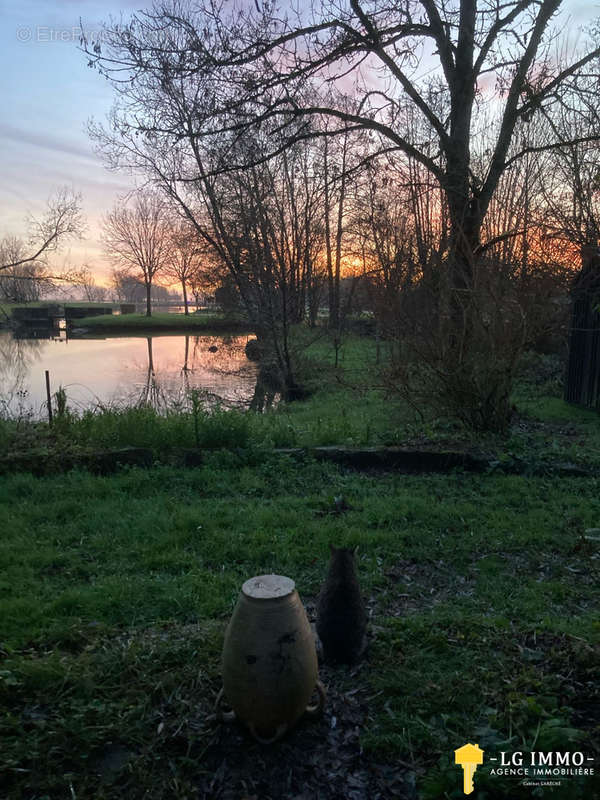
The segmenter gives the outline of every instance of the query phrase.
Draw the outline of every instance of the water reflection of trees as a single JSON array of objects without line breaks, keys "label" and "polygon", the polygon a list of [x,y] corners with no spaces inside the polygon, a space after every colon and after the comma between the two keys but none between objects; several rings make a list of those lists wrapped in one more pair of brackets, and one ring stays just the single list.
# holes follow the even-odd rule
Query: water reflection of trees
[{"label": "water reflection of trees", "polygon": [[[244,407],[259,411],[269,408],[276,402],[278,390],[266,371],[259,371],[252,395],[249,397],[249,377],[255,375],[256,365],[244,361],[233,369],[231,365],[240,361],[240,340],[233,337],[208,337],[188,334],[183,337],[183,345],[178,372],[158,367],[152,337],[146,337],[146,362],[137,366],[142,378],[137,384],[135,389],[125,397],[125,403],[150,406],[159,411],[189,409],[191,390],[198,391],[207,408],[217,405],[228,407]],[[208,372],[239,380],[239,397],[229,397],[211,390],[197,381],[194,376],[200,369],[204,375]],[[210,351],[210,359],[205,358]]]},{"label": "water reflection of trees", "polygon": [[[190,337],[189,335],[185,335],[184,363],[182,367],[182,373],[187,373],[190,368],[188,367],[189,351],[189,343]],[[198,337],[195,337],[196,341],[198,340]]]},{"label": "water reflection of trees", "polygon": [[261,366],[257,372],[255,389],[249,407],[250,411],[263,412],[272,408],[281,395],[281,387],[276,377],[268,367]]},{"label": "water reflection of trees", "polygon": [[[145,342],[138,341],[136,348],[139,357],[121,361],[124,371],[119,380],[121,388],[115,391],[111,400],[98,389],[93,402],[79,404],[81,408],[88,406],[104,407],[107,400],[116,407],[136,405],[148,405],[161,412],[190,409],[190,393],[195,389],[208,409],[215,406],[245,408],[262,411],[272,407],[278,400],[278,388],[264,368],[257,371],[256,363],[247,361],[244,354],[245,338],[192,335],[188,334],[161,346],[151,337],[145,337]],[[27,390],[35,364],[42,360],[45,344],[43,340],[31,339],[15,339],[9,332],[0,333],[0,414],[21,417],[33,413],[30,396]],[[75,357],[86,361],[86,348]],[[69,406],[75,401],[69,396]],[[85,386],[85,367],[82,378]],[[140,354],[140,343],[144,347]]]},{"label": "water reflection of trees", "polygon": [[0,413],[4,415],[22,414],[24,410],[31,411],[27,406],[27,392],[25,388],[26,379],[34,364],[40,361],[42,353],[41,341],[34,339],[15,339],[10,332],[0,333]]},{"label": "water reflection of trees", "polygon": [[141,391],[138,401],[138,405],[150,405],[155,408],[159,408],[161,403],[161,388],[157,378],[154,366],[152,337],[147,337],[147,363],[146,378]]}]

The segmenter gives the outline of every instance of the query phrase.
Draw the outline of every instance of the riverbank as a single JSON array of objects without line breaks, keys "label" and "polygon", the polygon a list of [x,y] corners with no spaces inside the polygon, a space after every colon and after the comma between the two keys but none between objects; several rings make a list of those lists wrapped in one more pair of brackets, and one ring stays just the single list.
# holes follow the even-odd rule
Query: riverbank
[{"label": "riverbank", "polygon": [[[75,308],[80,309],[98,309],[98,315],[74,318],[70,322],[74,330],[85,329],[95,332],[117,333],[186,332],[251,332],[251,325],[241,316],[225,315],[217,311],[208,311],[192,312],[188,314],[162,311],[153,311],[150,317],[143,313],[99,313],[108,309],[119,310],[119,303],[69,302],[57,304],[40,301],[29,303],[16,304],[4,303],[0,304],[0,327],[8,327],[12,324],[11,316],[14,309],[41,309],[58,305],[65,309]],[[20,324],[26,324],[26,320],[20,319]]]},{"label": "riverbank", "polygon": [[119,307],[119,304],[112,303],[79,301],[56,302],[48,301],[35,301],[26,303],[14,303],[0,302],[0,328],[9,325],[11,321],[11,316],[14,309],[19,309],[23,308],[36,309],[59,306],[63,308],[82,308],[80,307],[99,309],[114,309]]},{"label": "riverbank", "polygon": [[179,313],[153,312],[152,316],[148,317],[144,314],[130,314],[108,315],[81,318],[76,321],[76,329],[82,328],[95,332],[117,333],[136,332],[196,332],[200,331],[238,333],[251,331],[251,325],[243,319],[212,312],[205,312],[187,315]]},{"label": "riverbank", "polygon": [[263,414],[228,408],[200,390],[191,388],[170,405],[167,400],[151,406],[152,394],[145,394],[146,402],[124,407],[99,402],[85,411],[69,406],[68,390],[63,398],[53,397],[55,420],[51,429],[46,422],[34,422],[28,415],[0,420],[0,450],[19,461],[21,453],[29,464],[36,458],[52,464],[56,455],[67,463],[82,463],[95,452],[120,448],[143,448],[150,451],[155,463],[173,464],[176,451],[189,449],[212,450],[222,448],[266,452],[279,448],[308,448],[333,447],[350,451],[368,448],[398,448],[414,452],[463,454],[462,463],[475,461],[506,472],[528,474],[554,473],[563,467],[587,470],[600,468],[600,429],[598,413],[565,403],[561,397],[562,363],[555,357],[526,355],[512,399],[516,407],[509,436],[475,435],[457,423],[436,416],[424,409],[420,417],[399,397],[376,385],[378,366],[375,362],[375,344],[365,337],[348,337],[338,353],[339,366],[334,368],[334,351],[325,335],[313,334],[301,347],[300,381],[308,393],[307,399],[287,404],[277,403]]}]

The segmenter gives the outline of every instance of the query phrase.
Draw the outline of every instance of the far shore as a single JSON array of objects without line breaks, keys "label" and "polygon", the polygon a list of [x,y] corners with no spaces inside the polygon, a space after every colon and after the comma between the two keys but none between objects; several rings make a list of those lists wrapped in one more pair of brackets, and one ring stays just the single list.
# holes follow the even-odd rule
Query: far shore
[{"label": "far shore", "polygon": [[190,331],[251,332],[252,328],[249,322],[238,317],[227,316],[217,313],[191,314],[158,312],[149,317],[141,313],[113,315],[104,315],[81,318],[73,321],[73,330],[84,328],[90,330],[106,332],[144,331],[181,332]]},{"label": "far shore", "polygon": [[[46,306],[61,305],[65,308],[76,307],[86,307],[90,310],[97,306],[99,313],[90,316],[68,319],[69,329],[75,332],[82,329],[103,333],[142,332],[156,331],[178,333],[187,331],[194,332],[203,331],[252,333],[251,323],[239,315],[210,310],[187,314],[176,312],[154,311],[150,317],[143,313],[109,314],[105,310],[118,308],[118,304],[110,303],[101,303],[69,302],[62,304],[47,302],[36,302],[32,303],[0,303],[0,327],[11,327],[11,317],[13,309],[24,307],[31,308],[42,308]],[[22,324],[27,324],[25,319]]]}]

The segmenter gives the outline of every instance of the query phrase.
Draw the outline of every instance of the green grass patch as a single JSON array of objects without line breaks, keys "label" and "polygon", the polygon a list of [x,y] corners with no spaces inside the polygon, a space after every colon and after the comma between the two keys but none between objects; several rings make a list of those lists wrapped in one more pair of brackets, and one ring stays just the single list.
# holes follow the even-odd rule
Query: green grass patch
[{"label": "green grass patch", "polygon": [[[421,798],[461,797],[452,750],[474,740],[490,754],[493,750],[578,749],[597,759],[598,750],[600,553],[596,542],[583,538],[585,528],[599,526],[600,480],[488,475],[361,475],[307,460],[214,453],[199,469],[128,470],[108,479],[79,472],[42,480],[19,474],[0,479],[0,650],[1,728],[7,797],[59,796],[130,797],[192,797],[217,727],[208,719],[220,684],[219,661],[223,631],[242,583],[248,576],[272,571],[293,576],[302,598],[311,608],[326,570],[329,542],[359,547],[358,572],[371,614],[372,642],[367,662],[350,683],[371,698],[360,736],[364,749],[375,758],[413,765]],[[531,797],[531,790],[489,775],[490,761],[477,774],[478,798]],[[594,784],[571,777],[554,797],[594,797]],[[348,681],[342,671],[330,674],[330,681]],[[333,498],[341,496],[346,500],[342,515]]]},{"label": "green grass patch", "polygon": [[209,331],[246,331],[250,329],[249,324],[243,320],[225,316],[218,313],[189,314],[160,312],[153,312],[149,318],[144,314],[133,314],[103,315],[95,317],[86,317],[75,321],[75,326],[101,331],[166,331],[185,330],[196,331],[200,330]]}]

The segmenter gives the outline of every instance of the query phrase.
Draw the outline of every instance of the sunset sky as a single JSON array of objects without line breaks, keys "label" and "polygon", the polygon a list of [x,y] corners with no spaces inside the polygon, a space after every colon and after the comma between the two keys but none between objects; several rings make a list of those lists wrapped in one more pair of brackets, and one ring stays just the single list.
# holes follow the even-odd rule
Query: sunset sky
[{"label": "sunset sky", "polygon": [[[112,93],[103,80],[86,65],[86,57],[78,50],[80,17],[86,32],[91,33],[99,30],[101,21],[113,16],[127,15],[146,4],[133,0],[64,0],[53,2],[38,0],[4,0],[0,2],[1,35],[0,60],[3,109],[0,125],[0,162],[2,173],[0,185],[0,237],[6,233],[24,234],[26,214],[42,215],[47,198],[55,188],[66,184],[82,194],[84,212],[88,221],[87,238],[65,248],[55,260],[60,265],[67,261],[76,268],[85,262],[97,270],[99,278],[109,270],[98,245],[99,219],[112,206],[117,196],[133,187],[133,178],[125,174],[108,172],[94,153],[86,132],[86,123],[92,116],[103,121],[112,103]],[[571,0],[567,5],[574,26],[600,14],[600,4],[586,0]]]}]

